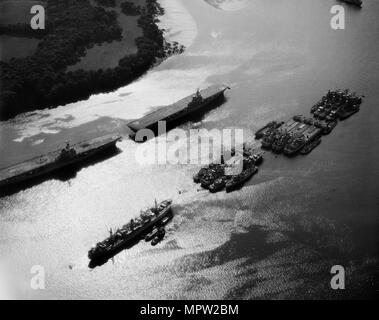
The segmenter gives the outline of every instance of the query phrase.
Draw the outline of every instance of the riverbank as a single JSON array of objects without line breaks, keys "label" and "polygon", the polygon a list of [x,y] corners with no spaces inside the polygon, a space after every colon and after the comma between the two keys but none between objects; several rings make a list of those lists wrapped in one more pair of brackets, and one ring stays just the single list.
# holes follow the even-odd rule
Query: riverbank
[{"label": "riverbank", "polygon": [[183,52],[184,47],[176,43],[167,42],[164,38],[163,32],[158,25],[158,17],[164,15],[164,10],[156,0],[146,0],[145,5],[140,7],[138,25],[142,31],[142,36],[138,37],[135,42],[137,49],[136,54],[127,54],[119,61],[117,67],[111,68],[85,71],[81,69],[66,72],[69,65],[75,65],[93,44],[99,44],[105,41],[120,40],[122,32],[117,21],[117,14],[98,6],[92,6],[91,1],[85,1],[78,4],[66,5],[55,4],[48,1],[47,9],[50,19],[50,30],[47,36],[43,37],[35,53],[29,57],[12,60],[8,63],[0,63],[2,84],[1,107],[0,120],[6,120],[24,112],[53,107],[89,98],[91,94],[112,91],[131,82],[142,75],[158,61],[171,55]]}]

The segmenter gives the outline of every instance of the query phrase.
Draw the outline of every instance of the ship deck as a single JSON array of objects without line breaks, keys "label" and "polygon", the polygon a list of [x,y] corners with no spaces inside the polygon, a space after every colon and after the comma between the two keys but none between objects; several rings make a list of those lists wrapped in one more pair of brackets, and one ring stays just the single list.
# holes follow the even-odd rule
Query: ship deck
[{"label": "ship deck", "polygon": [[[187,108],[188,104],[192,99],[193,95],[190,95],[182,99],[177,102],[167,106],[158,107],[158,109],[151,112],[145,115],[141,118],[137,120],[130,122],[128,125],[132,130],[136,132],[141,129],[148,128],[152,126],[160,121],[164,120],[173,115]],[[215,85],[199,91],[204,99],[206,99],[215,95],[228,89],[228,87],[224,85]]]},{"label": "ship deck", "polygon": [[[41,167],[45,165],[53,164],[60,153],[62,149],[59,149],[30,159],[26,161],[4,168],[0,170],[0,182],[16,176],[30,172]],[[76,151],[78,156],[79,155],[89,151],[96,149],[108,144],[115,143],[122,137],[116,136],[107,135],[107,136],[100,137],[84,141],[71,145]]]}]

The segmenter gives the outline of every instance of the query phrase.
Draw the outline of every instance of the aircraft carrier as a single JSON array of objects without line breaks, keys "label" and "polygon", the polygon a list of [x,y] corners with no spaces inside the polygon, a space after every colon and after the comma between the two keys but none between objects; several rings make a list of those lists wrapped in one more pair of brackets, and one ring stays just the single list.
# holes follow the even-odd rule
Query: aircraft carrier
[{"label": "aircraft carrier", "polygon": [[121,140],[121,136],[118,135],[114,136],[108,135],[87,140],[73,145],[71,145],[67,142],[65,147],[61,149],[35,157],[26,161],[1,169],[0,170],[0,188],[2,188],[22,182],[60,169],[87,159],[97,154],[113,147],[115,147],[116,143]]},{"label": "aircraft carrier", "polygon": [[130,135],[132,139],[136,139],[136,133],[142,129],[149,129],[153,130],[156,128],[159,121],[165,121],[167,125],[172,122],[180,119],[200,109],[208,106],[220,98],[224,96],[224,93],[229,87],[225,85],[214,85],[202,90],[198,90],[195,94],[186,97],[173,104],[159,108],[137,120],[130,122],[127,126],[133,131]]}]

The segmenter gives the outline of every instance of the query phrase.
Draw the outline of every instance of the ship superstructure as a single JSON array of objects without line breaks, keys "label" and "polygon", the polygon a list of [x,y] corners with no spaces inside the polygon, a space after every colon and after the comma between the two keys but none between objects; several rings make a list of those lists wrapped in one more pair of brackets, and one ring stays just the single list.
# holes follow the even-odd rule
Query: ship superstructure
[{"label": "ship superstructure", "polygon": [[180,119],[200,109],[208,106],[220,98],[224,96],[224,93],[229,87],[225,85],[214,85],[202,90],[198,89],[195,94],[187,96],[179,101],[167,106],[161,107],[154,111],[149,113],[137,120],[130,122],[128,125],[132,132],[129,136],[134,139],[138,131],[144,129],[156,129],[157,125],[159,121],[164,121],[168,124],[172,122]]}]

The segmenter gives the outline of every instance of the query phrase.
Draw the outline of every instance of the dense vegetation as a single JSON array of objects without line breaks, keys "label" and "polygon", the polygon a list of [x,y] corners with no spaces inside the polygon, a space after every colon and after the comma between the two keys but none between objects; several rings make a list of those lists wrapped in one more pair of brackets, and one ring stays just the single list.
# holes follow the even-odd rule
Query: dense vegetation
[{"label": "dense vegetation", "polygon": [[31,30],[30,25],[19,23],[15,24],[8,24],[4,25],[2,23],[0,26],[0,35],[5,34],[11,36],[30,37],[41,38],[43,37],[47,34],[49,29],[46,26],[45,30],[39,30],[39,32],[34,32],[36,31],[32,29]]},{"label": "dense vegetation", "polygon": [[117,24],[117,20],[113,12],[109,12],[99,7],[92,7],[89,0],[76,0],[67,5],[66,1],[48,0],[48,18],[49,32],[41,41],[36,52],[30,57],[19,59],[13,59],[8,63],[0,62],[0,81],[1,85],[0,118],[4,120],[26,111],[55,106],[87,98],[93,93],[113,90],[130,82],[145,72],[155,63],[157,58],[162,58],[166,56],[165,48],[171,54],[183,51],[182,47],[175,45],[167,44],[164,40],[162,32],[156,25],[158,15],[163,14],[163,10],[155,0],[146,0],[146,8],[141,9],[141,15],[138,22],[143,31],[143,36],[136,39],[136,43],[138,50],[137,54],[126,56],[120,60],[119,65],[113,69],[90,71],[79,70],[71,72],[66,72],[67,66],[75,64],[90,46],[94,44],[121,38],[121,31]]},{"label": "dense vegetation", "polygon": [[126,1],[121,4],[121,6],[122,12],[127,15],[138,15],[141,13],[142,9],[140,6],[136,5],[133,3]]},{"label": "dense vegetation", "polygon": [[95,3],[98,5],[105,7],[115,7],[116,5],[116,1],[114,0],[95,0]]}]

